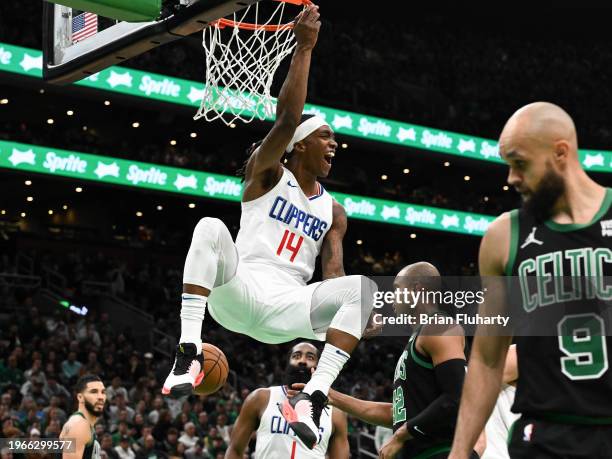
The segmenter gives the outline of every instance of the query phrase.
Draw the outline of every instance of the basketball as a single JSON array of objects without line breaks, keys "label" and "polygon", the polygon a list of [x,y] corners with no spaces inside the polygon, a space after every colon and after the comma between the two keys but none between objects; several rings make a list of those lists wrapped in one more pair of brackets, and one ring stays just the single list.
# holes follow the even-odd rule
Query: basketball
[{"label": "basketball", "polygon": [[201,395],[209,395],[218,391],[225,383],[227,379],[229,371],[229,366],[225,355],[219,348],[209,343],[202,343],[202,353],[204,361],[203,369],[204,376],[201,382],[194,390],[195,393]]}]

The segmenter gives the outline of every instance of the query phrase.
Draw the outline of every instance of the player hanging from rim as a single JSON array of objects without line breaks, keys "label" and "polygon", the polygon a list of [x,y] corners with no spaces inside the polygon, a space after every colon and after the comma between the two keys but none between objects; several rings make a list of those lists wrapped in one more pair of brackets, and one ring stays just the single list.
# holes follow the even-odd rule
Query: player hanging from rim
[{"label": "player hanging from rim", "polygon": [[[606,457],[612,449],[612,372],[609,367],[612,343],[604,318],[609,312],[612,253],[609,228],[612,221],[612,189],[607,189],[593,181],[582,168],[578,154],[577,136],[573,120],[563,109],[551,103],[537,102],[523,107],[513,114],[501,132],[499,147],[501,156],[509,165],[508,181],[521,195],[524,204],[520,210],[504,213],[491,224],[480,245],[479,269],[487,290],[482,308],[483,313],[507,314],[511,303],[505,293],[506,284],[513,281],[496,276],[517,276],[521,286],[516,289],[521,297],[515,310],[517,327],[513,330],[492,330],[486,327],[474,340],[451,458],[465,458],[492,410],[498,394],[506,355],[512,336],[499,336],[515,334],[519,378],[513,408],[522,417],[514,424],[509,441],[510,458],[565,458]],[[559,277],[570,276],[572,286]]]},{"label": "player hanging from rim", "polygon": [[305,384],[310,380],[313,369],[317,367],[319,350],[311,343],[301,342],[292,347],[285,373],[285,385],[257,389],[248,396],[233,427],[230,444],[226,453],[226,459],[242,459],[253,432],[257,432],[255,458],[278,459],[292,457],[307,459],[325,459],[326,455],[331,459],[349,458],[349,448],[346,415],[338,409],[326,408],[321,415],[319,430],[320,439],[313,450],[306,449],[302,444],[291,437],[291,430],[278,411],[277,404],[284,401],[293,384]]},{"label": "player hanging from rim", "polygon": [[[365,401],[331,390],[329,394],[329,403],[351,415],[371,424],[392,427],[395,432],[380,451],[380,458],[445,458],[450,450],[465,372],[466,361],[464,331],[459,325],[419,325],[414,331],[397,363],[394,376],[393,403]],[[434,266],[426,262],[418,262],[403,268],[398,274],[394,282],[394,290],[403,289],[410,291],[435,291],[440,289],[440,274]],[[436,304],[422,301],[417,304],[395,303],[393,307],[397,315],[409,314],[419,318],[421,314],[434,315],[446,315]],[[477,447],[474,458],[484,451],[484,435],[482,441]]]},{"label": "player hanging from rim", "polygon": [[[163,386],[162,393],[177,396],[189,394],[202,378],[201,332],[206,306],[217,322],[228,329],[267,343],[287,342],[299,337],[327,341],[315,372],[302,393],[281,405],[283,414],[298,437],[310,450],[317,444],[319,419],[330,387],[361,338],[372,308],[372,294],[366,293],[363,298],[370,298],[362,305],[362,288],[373,292],[374,284],[363,276],[344,276],[342,241],[348,225],[344,208],[326,192],[316,178],[328,176],[337,145],[331,127],[319,116],[302,118],[312,51],[316,43],[320,26],[318,6],[309,6],[296,20],[294,31],[297,43],[288,73],[278,97],[276,119],[270,132],[259,145],[255,144],[246,165],[240,229],[235,245],[225,224],[220,219],[204,218],[197,224],[185,263],[181,315],[181,336],[174,365]],[[321,255],[323,282],[305,285],[311,279],[318,254]],[[287,153],[286,167],[280,162]]]},{"label": "player hanging from rim", "polygon": [[95,432],[94,426],[99,417],[102,416],[106,399],[106,390],[102,381],[97,375],[85,375],[79,378],[75,386],[75,391],[78,404],[78,408],[76,412],[71,415],[64,425],[59,437],[62,440],[72,440],[76,442],[76,447],[74,452],[63,452],[62,459],[100,459],[100,445],[97,440]]}]

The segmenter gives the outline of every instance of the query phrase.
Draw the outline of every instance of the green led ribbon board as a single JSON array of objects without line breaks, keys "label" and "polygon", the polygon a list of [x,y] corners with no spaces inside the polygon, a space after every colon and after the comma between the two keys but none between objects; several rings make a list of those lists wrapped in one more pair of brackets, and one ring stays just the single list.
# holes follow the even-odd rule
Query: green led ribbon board
[{"label": "green led ribbon board", "polygon": [[[76,179],[123,186],[216,199],[239,202],[242,194],[242,183],[236,177],[109,157],[0,140],[0,168]],[[418,205],[330,191],[333,197],[344,206],[349,217],[369,221],[481,236],[493,220],[492,216]]]},{"label": "green led ribbon board", "polygon": [[[503,163],[499,155],[497,141],[446,131],[316,105],[306,104],[305,112],[319,115],[326,119],[338,134],[347,135],[376,142],[384,142],[426,151],[438,152],[472,159]],[[194,107],[199,107],[203,92],[203,83],[115,66],[102,71],[76,83],[78,85],[107,91]],[[42,53],[36,50],[0,43],[0,70],[40,78],[42,74]],[[582,164],[587,171],[612,173],[612,151],[580,150],[579,154]]]}]

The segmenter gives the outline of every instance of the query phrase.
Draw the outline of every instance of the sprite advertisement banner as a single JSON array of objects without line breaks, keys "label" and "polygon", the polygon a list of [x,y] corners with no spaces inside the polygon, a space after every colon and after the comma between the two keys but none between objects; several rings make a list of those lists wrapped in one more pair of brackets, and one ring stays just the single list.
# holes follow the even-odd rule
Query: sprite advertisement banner
[{"label": "sprite advertisement banner", "polygon": [[[501,163],[498,150],[497,141],[451,132],[320,106],[307,104],[304,112],[317,114],[327,120],[337,133],[364,139],[400,145],[426,151],[434,151],[473,159],[484,160]],[[77,85],[188,106],[199,107],[204,91],[203,83],[115,66],[102,71],[76,83]],[[0,43],[0,70],[36,77],[42,77],[42,53],[36,50]],[[608,151],[580,150],[580,160],[587,171],[602,172],[612,172],[612,152]]]},{"label": "sprite advertisement banner", "polygon": [[[236,177],[109,157],[6,141],[0,141],[0,168],[67,177],[76,179],[176,193],[239,202],[242,194],[242,185]],[[482,236],[494,217],[490,216],[384,200],[373,198],[333,192],[331,194],[344,206],[349,217],[363,220]]]}]

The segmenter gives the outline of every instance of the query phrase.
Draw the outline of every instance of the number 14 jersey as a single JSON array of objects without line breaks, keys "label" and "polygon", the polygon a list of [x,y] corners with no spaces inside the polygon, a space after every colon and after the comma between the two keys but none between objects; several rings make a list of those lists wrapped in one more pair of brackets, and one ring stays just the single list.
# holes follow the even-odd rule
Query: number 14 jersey
[{"label": "number 14 jersey", "polygon": [[239,232],[236,239],[236,244],[241,263],[252,265],[256,270],[280,270],[304,286],[312,277],[316,261],[323,241],[332,224],[333,213],[332,209],[333,199],[318,182],[318,193],[309,197],[304,194],[292,172],[283,167],[283,173],[280,180],[270,191],[256,199],[241,204],[242,210]]}]

